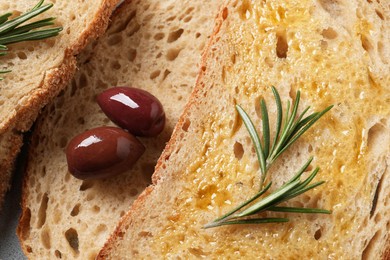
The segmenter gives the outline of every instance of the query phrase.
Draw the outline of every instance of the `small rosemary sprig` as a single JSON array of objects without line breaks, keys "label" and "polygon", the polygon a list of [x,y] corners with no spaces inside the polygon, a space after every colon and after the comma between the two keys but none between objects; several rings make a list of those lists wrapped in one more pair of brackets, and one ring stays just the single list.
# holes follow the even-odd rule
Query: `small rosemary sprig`
[{"label": "small rosemary sprig", "polygon": [[[56,18],[48,18],[22,25],[24,23],[41,14],[51,8],[53,4],[42,5],[45,0],[40,0],[37,5],[32,8],[32,9],[21,15],[12,19],[8,19],[13,13],[7,13],[0,16],[0,56],[6,55],[8,50],[7,45],[10,44],[19,42],[28,41],[39,40],[49,38],[58,35],[61,30],[62,32],[62,27],[59,27],[40,29],[47,26],[54,25],[53,21]],[[11,70],[0,70],[0,74],[8,73]],[[0,76],[0,80],[2,79]]]},{"label": "small rosemary sprig", "polygon": [[268,195],[254,203],[253,202],[259,198],[270,189],[272,182],[263,187],[267,174],[268,170],[274,161],[303,134],[318,120],[334,106],[329,106],[322,111],[314,113],[305,117],[304,116],[310,107],[307,107],[298,117],[297,114],[300,98],[300,91],[297,92],[295,101],[290,111],[290,102],[287,103],[287,114],[283,123],[283,111],[280,96],[276,89],[272,86],[272,90],[276,101],[277,113],[275,136],[271,146],[269,121],[267,108],[264,100],[261,100],[260,106],[261,110],[263,126],[263,137],[261,141],[254,125],[247,113],[237,104],[236,108],[244,123],[252,139],[260,166],[261,173],[260,184],[260,191],[251,198],[232,210],[226,214],[205,225],[204,228],[208,228],[234,224],[248,224],[271,223],[287,222],[289,218],[250,218],[250,216],[266,211],[286,212],[295,213],[313,213],[330,214],[330,211],[326,210],[313,208],[283,207],[277,206],[281,203],[291,199],[324,183],[323,181],[310,184],[318,172],[319,168],[314,169],[310,175],[305,180],[301,181],[301,176],[307,169],[312,161],[312,157],[302,167],[289,181]]}]

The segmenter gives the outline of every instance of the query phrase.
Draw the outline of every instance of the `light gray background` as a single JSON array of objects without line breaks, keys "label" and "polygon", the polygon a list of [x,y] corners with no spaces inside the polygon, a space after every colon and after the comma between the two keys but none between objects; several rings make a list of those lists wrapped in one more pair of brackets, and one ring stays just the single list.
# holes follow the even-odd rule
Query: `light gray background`
[{"label": "light gray background", "polygon": [[18,239],[16,235],[16,228],[19,218],[21,211],[20,203],[21,195],[21,191],[22,177],[24,170],[26,154],[26,150],[23,146],[22,151],[16,163],[16,170],[15,170],[12,182],[11,190],[6,194],[5,203],[0,211],[0,260],[13,260],[26,259],[22,252]]}]

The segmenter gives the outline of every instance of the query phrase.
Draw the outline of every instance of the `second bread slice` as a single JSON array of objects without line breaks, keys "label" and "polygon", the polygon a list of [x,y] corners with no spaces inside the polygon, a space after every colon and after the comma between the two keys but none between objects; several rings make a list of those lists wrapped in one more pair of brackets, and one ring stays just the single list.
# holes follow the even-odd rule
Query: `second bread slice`
[{"label": "second bread slice", "polygon": [[[81,54],[79,61],[80,68],[68,89],[59,96],[54,103],[46,108],[39,120],[33,135],[23,193],[23,212],[18,233],[27,257],[44,259],[65,258],[94,259],[120,218],[127,210],[135,199],[151,181],[150,177],[154,170],[154,166],[165,144],[169,139],[173,128],[192,90],[199,67],[201,54],[214,25],[214,19],[218,11],[219,1],[156,1],[127,1],[116,12],[106,35]],[[96,102],[96,95],[106,89],[118,85],[127,85],[142,88],[157,96],[163,104],[167,118],[165,130],[157,138],[145,138],[141,139],[147,150],[132,170],[112,179],[91,181],[81,181],[68,174],[64,149],[72,137],[90,128],[112,124],[102,112]]]}]

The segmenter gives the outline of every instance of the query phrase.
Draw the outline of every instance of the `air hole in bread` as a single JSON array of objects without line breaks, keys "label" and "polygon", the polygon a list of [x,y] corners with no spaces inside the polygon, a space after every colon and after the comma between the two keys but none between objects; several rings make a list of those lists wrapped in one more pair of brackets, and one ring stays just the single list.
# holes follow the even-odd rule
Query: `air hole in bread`
[{"label": "air hole in bread", "polygon": [[165,80],[171,72],[170,70],[166,69],[164,72],[163,76],[163,80]]},{"label": "air hole in bread", "polygon": [[230,58],[233,65],[234,64],[236,63],[236,54],[232,54]]},{"label": "air hole in bread", "polygon": [[38,213],[37,227],[38,229],[42,227],[45,224],[46,220],[46,214],[49,198],[47,193],[44,193],[41,199],[41,203],[39,208]]},{"label": "air hole in bread", "polygon": [[47,173],[46,166],[44,166],[42,167],[41,176],[42,178],[46,176]]},{"label": "air hole in bread", "polygon": [[309,203],[312,198],[312,197],[309,196],[305,194],[304,194],[300,196],[300,201],[306,204],[307,203]]},{"label": "air hole in bread", "polygon": [[85,201],[92,201],[95,197],[97,195],[93,192],[89,192],[91,193],[88,193],[85,199],[87,200]]},{"label": "air hole in bread", "polygon": [[79,203],[77,203],[73,208],[70,214],[72,217],[77,216],[79,214],[80,210],[80,208],[81,204]]},{"label": "air hole in bread", "polygon": [[223,83],[224,84],[228,83],[226,81],[226,70],[225,66],[223,66],[222,71],[222,76],[221,74]]},{"label": "air hole in bread", "polygon": [[78,83],[79,88],[82,88],[87,86],[88,85],[88,81],[87,77],[83,72],[80,76]]},{"label": "air hole in bread", "polygon": [[362,34],[361,36],[361,40],[363,49],[367,51],[367,52],[371,52],[373,50],[373,46],[368,37],[367,36]]},{"label": "air hole in bread", "polygon": [[379,223],[382,219],[382,215],[379,213],[376,214],[374,219],[375,223]]},{"label": "air hole in bread", "polygon": [[367,137],[367,146],[370,153],[374,152],[379,151],[383,144],[384,140],[390,138],[387,136],[388,132],[383,125],[379,123],[377,123],[371,127],[368,132]]},{"label": "air hole in bread", "polygon": [[100,207],[96,205],[95,204],[92,208],[92,212],[96,214],[100,212]]},{"label": "air hole in bread", "polygon": [[328,29],[324,29],[321,34],[322,34],[323,37],[327,39],[333,39],[337,38],[338,34],[333,28],[326,28]]},{"label": "air hole in bread", "polygon": [[287,56],[288,49],[288,45],[285,31],[278,31],[276,34],[277,41],[276,46],[276,53],[278,58],[286,58]]},{"label": "air hole in bread", "polygon": [[384,16],[383,15],[381,11],[380,13],[380,11],[376,9],[375,11],[378,17],[382,20],[384,20]]},{"label": "air hole in bread", "polygon": [[46,249],[50,249],[51,247],[50,235],[47,229],[45,229],[41,232],[40,236],[42,244]]},{"label": "air hole in bread", "polygon": [[98,235],[103,233],[107,231],[108,227],[107,229],[107,225],[103,224],[99,224],[96,228],[95,231],[95,235]]},{"label": "air hole in bread", "polygon": [[191,125],[191,121],[187,118],[186,119],[182,126],[183,131],[188,132],[189,126]]},{"label": "air hole in bread", "polygon": [[76,230],[72,228],[69,228],[65,233],[65,237],[73,251],[78,254],[79,252],[79,243],[78,234]]},{"label": "air hole in bread", "polygon": [[80,186],[79,190],[81,191],[85,191],[93,187],[94,186],[94,182],[90,180],[84,180]]},{"label": "air hole in bread", "polygon": [[127,58],[130,62],[134,62],[135,59],[137,55],[137,53],[136,49],[129,49],[127,54]]},{"label": "air hole in bread", "polygon": [[225,7],[222,11],[222,16],[223,20],[226,20],[228,16],[228,8]]},{"label": "air hole in bread", "polygon": [[188,16],[184,18],[183,21],[183,22],[187,23],[191,21],[193,17],[192,16]]},{"label": "air hole in bread", "polygon": [[319,229],[315,232],[314,237],[317,241],[318,240],[321,238],[322,234],[322,233],[321,229]]},{"label": "air hole in bread", "polygon": [[176,59],[181,51],[182,49],[175,48],[173,49],[168,50],[166,57],[168,61],[172,61]]},{"label": "air hole in bread", "polygon": [[160,32],[156,34],[155,33],[154,39],[156,40],[160,40],[164,38],[165,36],[165,34],[161,32]]},{"label": "air hole in bread", "polygon": [[154,17],[154,13],[152,13],[148,14],[147,16],[145,16],[143,21],[144,23],[148,22]]},{"label": "air hole in bread", "polygon": [[116,28],[112,28],[114,29],[110,30],[110,33],[117,33],[121,32],[126,29],[129,24],[133,19],[136,15],[136,10],[134,10],[128,17],[126,20],[120,19],[115,20],[118,21],[122,21],[122,20],[124,21],[120,23],[116,23]]},{"label": "air hole in bread", "polygon": [[117,61],[113,61],[111,64],[111,68],[114,70],[120,70],[121,68],[121,66],[119,62]]},{"label": "air hole in bread", "polygon": [[66,34],[68,34],[68,36],[71,32],[70,28],[69,26],[66,30]]},{"label": "air hole in bread", "polygon": [[241,160],[244,154],[244,150],[243,145],[239,142],[236,141],[234,145],[234,149],[233,147],[235,157],[239,160]]},{"label": "air hole in bread", "polygon": [[371,239],[363,251],[362,256],[362,260],[365,260],[376,259],[375,254],[376,250],[375,249],[375,245],[378,241],[381,236],[381,232],[379,229]]},{"label": "air hole in bread", "polygon": [[127,37],[128,38],[129,38],[135,34],[137,32],[138,32],[141,26],[137,23],[133,25],[132,23],[129,31],[129,33],[128,31],[126,35]]},{"label": "air hole in bread", "polygon": [[114,34],[116,35],[111,35],[108,40],[107,42],[110,46],[114,46],[122,42],[122,36],[119,34]]},{"label": "air hole in bread", "polygon": [[55,257],[61,259],[62,258],[62,254],[61,251],[57,250],[55,250],[54,255],[55,253]]},{"label": "air hole in bread", "polygon": [[168,22],[172,21],[176,19],[176,16],[172,16],[166,19],[167,23]]},{"label": "air hole in bread", "polygon": [[173,42],[179,39],[183,33],[184,31],[183,29],[179,29],[177,30],[169,33],[169,35],[167,41],[169,43]]},{"label": "air hole in bread", "polygon": [[160,75],[161,71],[159,70],[155,71],[150,74],[150,79],[152,79],[152,80],[156,78]]},{"label": "air hole in bread", "polygon": [[195,8],[193,7],[188,8],[185,12],[185,15],[188,15],[193,12]]},{"label": "air hole in bread", "polygon": [[24,247],[26,248],[27,253],[32,253],[33,251],[31,247],[29,246]]},{"label": "air hole in bread", "polygon": [[19,59],[23,60],[27,59],[27,56],[25,52],[18,52],[17,55],[19,58]]}]

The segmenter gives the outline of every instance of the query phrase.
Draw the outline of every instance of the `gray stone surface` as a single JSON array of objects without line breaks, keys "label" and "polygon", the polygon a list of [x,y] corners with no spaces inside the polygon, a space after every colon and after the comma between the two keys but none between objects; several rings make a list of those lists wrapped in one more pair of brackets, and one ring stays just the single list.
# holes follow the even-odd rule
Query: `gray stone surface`
[{"label": "gray stone surface", "polygon": [[16,168],[12,182],[11,190],[6,194],[5,202],[0,213],[0,260],[12,260],[27,259],[22,252],[19,241],[16,235],[16,227],[20,216],[21,210],[20,204],[21,194],[21,188],[24,165],[26,154],[24,147],[21,154],[18,159],[16,163]]}]

